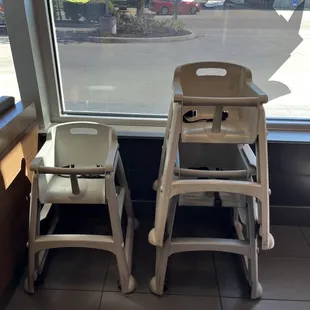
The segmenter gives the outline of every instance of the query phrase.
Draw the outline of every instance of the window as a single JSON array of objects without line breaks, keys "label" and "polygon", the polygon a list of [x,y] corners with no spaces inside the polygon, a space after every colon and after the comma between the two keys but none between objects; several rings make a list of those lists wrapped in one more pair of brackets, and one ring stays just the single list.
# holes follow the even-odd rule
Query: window
[{"label": "window", "polygon": [[48,0],[2,0],[6,9],[6,15],[22,99],[35,102],[42,128],[51,123],[84,118],[101,119],[108,124],[123,125],[164,126],[172,95],[171,88],[173,73],[176,67],[185,63],[210,60],[232,62],[247,66],[252,70],[254,82],[268,94],[270,101],[266,106],[269,129],[279,132],[283,129],[309,130],[310,112],[308,101],[308,82],[310,75],[310,0],[176,0]]},{"label": "window", "polygon": [[[310,119],[309,95],[310,59],[310,1],[286,0],[212,0],[201,2],[189,0],[175,3],[161,0],[145,1],[144,16],[141,12],[139,17],[135,16],[141,0],[110,1],[107,12],[104,0],[50,0],[56,32],[56,38],[63,97],[62,109],[64,113],[72,113],[107,114],[124,116],[135,115],[146,117],[166,117],[171,97],[171,83],[174,69],[179,65],[190,62],[215,60],[240,63],[252,69],[254,82],[268,94],[270,100],[266,107],[268,118],[287,118]],[[115,12],[123,5],[127,8],[125,13]],[[153,37],[162,37],[159,42]],[[107,15],[116,17],[102,17]]]},{"label": "window", "polygon": [[5,15],[2,0],[0,0],[0,96],[11,96],[15,97],[16,102],[20,100],[20,95],[13,62],[10,45],[9,39],[7,33]]}]

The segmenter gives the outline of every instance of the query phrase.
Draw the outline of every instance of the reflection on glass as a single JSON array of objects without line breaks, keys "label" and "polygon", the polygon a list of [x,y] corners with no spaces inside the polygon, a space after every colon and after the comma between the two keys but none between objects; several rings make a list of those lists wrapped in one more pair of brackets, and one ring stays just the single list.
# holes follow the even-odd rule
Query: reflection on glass
[{"label": "reflection on glass", "polygon": [[247,66],[252,70],[254,81],[269,95],[270,101],[267,106],[268,117],[285,117],[310,118],[310,107],[308,101],[308,83],[310,76],[310,0],[210,0],[206,1],[192,0],[51,0],[56,28],[65,110],[74,111],[133,114],[166,115],[171,97],[171,85],[174,69],[180,64],[202,61],[221,61],[232,62]]},{"label": "reflection on glass", "polygon": [[15,97],[16,102],[20,100],[20,95],[16,77],[12,56],[9,40],[7,33],[5,15],[3,7],[2,0],[0,0],[0,96],[11,96]]}]

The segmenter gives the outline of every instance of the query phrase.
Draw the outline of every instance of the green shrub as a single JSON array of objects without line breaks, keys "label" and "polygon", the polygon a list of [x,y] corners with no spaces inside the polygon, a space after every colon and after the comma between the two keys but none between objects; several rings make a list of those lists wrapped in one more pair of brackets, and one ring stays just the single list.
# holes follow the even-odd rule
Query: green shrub
[{"label": "green shrub", "polygon": [[127,35],[140,36],[152,36],[152,34],[166,34],[172,31],[177,33],[184,31],[184,24],[180,21],[173,19],[164,19],[166,20],[155,19],[153,14],[149,14],[145,13],[146,14],[136,15],[137,16],[122,13],[116,14],[117,26],[117,30],[119,34]]},{"label": "green shrub", "polygon": [[183,30],[184,30],[185,25],[182,21],[178,20],[177,20],[173,18],[174,19],[171,19],[168,23],[169,27],[170,27],[174,30],[178,32],[182,31]]}]

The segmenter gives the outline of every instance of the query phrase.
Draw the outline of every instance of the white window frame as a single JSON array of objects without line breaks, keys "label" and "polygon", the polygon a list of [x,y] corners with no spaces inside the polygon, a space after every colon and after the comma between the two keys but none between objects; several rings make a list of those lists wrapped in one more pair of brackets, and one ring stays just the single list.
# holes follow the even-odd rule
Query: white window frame
[{"label": "white window frame", "polygon": [[[61,109],[61,102],[63,98],[62,88],[60,75],[61,73],[61,68],[57,66],[59,62],[58,54],[55,49],[56,43],[56,33],[53,18],[53,14],[49,14],[49,6],[47,0],[3,0],[15,69],[20,90],[21,98],[24,101],[35,101],[39,127],[42,130],[47,129],[51,124],[62,122],[80,120],[92,120],[116,126],[123,134],[149,136],[161,136],[166,123],[166,118],[126,117],[106,116],[91,116],[84,112],[76,113],[76,115],[63,115]],[[273,140],[286,142],[291,141],[299,141],[310,142],[310,120],[305,120],[295,119],[291,120],[283,119],[268,119],[267,124],[269,135],[269,139]]]}]

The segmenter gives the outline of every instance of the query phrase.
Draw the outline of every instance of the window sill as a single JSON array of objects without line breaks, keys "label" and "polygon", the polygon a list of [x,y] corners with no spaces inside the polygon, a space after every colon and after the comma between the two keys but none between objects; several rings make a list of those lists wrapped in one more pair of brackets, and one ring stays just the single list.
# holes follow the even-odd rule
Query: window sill
[{"label": "window sill", "polygon": [[[157,127],[135,126],[113,126],[117,132],[119,137],[128,137],[151,138],[163,138],[165,133],[165,127]],[[282,130],[269,130],[267,138],[269,142],[278,143],[310,143],[310,131]]]},{"label": "window sill", "polygon": [[[310,132],[308,128],[290,129],[284,129],[284,126],[282,126],[283,129],[270,128],[268,131],[268,141],[275,143],[310,143]],[[112,125],[117,132],[119,137],[125,137],[148,138],[163,138],[165,133],[165,127],[153,126],[140,126],[118,125]],[[47,132],[48,128],[39,131],[43,134]],[[53,123],[53,125],[57,123]]]},{"label": "window sill", "polygon": [[308,131],[285,130],[271,130],[268,132],[268,136],[267,138],[269,142],[280,143],[310,143],[310,132]]}]

